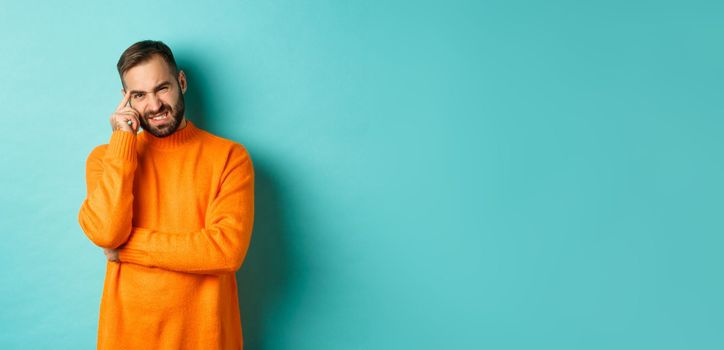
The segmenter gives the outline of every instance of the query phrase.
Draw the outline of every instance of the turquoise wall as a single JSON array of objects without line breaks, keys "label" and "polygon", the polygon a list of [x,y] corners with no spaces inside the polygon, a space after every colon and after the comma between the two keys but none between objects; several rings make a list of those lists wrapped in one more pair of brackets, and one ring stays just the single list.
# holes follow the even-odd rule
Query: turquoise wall
[{"label": "turquoise wall", "polygon": [[85,2],[73,0],[55,4],[3,1],[0,5],[0,119],[5,130],[1,140],[0,349],[94,349],[106,257],[82,233],[76,215],[85,196],[84,161],[92,148],[110,140],[109,117],[121,98],[115,64],[126,46],[143,39],[164,40],[188,75],[188,117],[203,128],[246,145],[256,168],[257,215],[251,249],[238,275],[246,349],[724,349],[724,235],[722,83],[724,79],[724,3],[712,1],[354,1]]}]

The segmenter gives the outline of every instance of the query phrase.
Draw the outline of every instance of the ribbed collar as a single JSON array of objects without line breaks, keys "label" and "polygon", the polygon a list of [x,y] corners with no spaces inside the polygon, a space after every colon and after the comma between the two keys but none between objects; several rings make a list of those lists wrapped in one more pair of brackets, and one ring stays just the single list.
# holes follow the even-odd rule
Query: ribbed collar
[{"label": "ribbed collar", "polygon": [[178,129],[172,134],[168,136],[160,138],[153,135],[143,130],[138,136],[140,141],[153,148],[162,149],[174,149],[190,142],[200,134],[200,130],[188,119],[186,119],[186,126],[182,129]]}]

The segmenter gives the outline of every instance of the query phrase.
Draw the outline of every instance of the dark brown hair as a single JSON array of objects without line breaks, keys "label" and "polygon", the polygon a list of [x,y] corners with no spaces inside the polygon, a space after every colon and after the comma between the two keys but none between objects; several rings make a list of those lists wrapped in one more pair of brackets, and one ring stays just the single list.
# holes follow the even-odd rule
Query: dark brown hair
[{"label": "dark brown hair", "polygon": [[177,65],[171,50],[167,45],[160,41],[144,40],[135,43],[126,49],[122,54],[117,64],[117,68],[122,82],[125,89],[125,84],[123,81],[123,74],[130,69],[135,66],[148,61],[155,55],[159,55],[168,65],[172,74],[177,78],[178,72]]}]

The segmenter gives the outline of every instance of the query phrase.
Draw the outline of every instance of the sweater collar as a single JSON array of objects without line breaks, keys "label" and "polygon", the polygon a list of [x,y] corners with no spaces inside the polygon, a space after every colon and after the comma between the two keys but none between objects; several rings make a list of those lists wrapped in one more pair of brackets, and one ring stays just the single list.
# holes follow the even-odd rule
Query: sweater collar
[{"label": "sweater collar", "polygon": [[139,134],[139,140],[154,148],[163,149],[174,149],[190,142],[199,135],[200,131],[189,119],[186,119],[186,126],[182,129],[178,129],[173,133],[165,137],[157,137],[144,130],[144,131]]}]

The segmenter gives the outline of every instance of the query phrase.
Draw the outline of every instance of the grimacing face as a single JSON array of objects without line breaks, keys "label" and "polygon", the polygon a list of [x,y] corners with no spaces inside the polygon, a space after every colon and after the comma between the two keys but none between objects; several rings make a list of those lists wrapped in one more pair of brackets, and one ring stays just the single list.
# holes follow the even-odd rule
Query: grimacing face
[{"label": "grimacing face", "polygon": [[165,137],[174,133],[185,119],[185,109],[184,94],[187,88],[185,74],[180,70],[176,78],[170,68],[160,56],[154,55],[151,59],[135,66],[126,71],[123,76],[124,87],[131,90],[130,104],[141,116],[139,121],[142,129],[157,137]]}]

